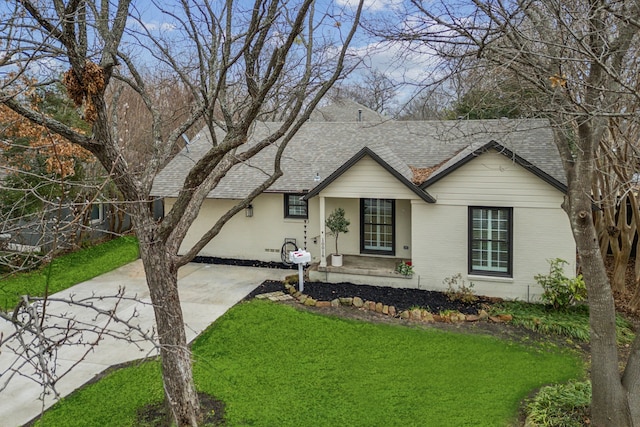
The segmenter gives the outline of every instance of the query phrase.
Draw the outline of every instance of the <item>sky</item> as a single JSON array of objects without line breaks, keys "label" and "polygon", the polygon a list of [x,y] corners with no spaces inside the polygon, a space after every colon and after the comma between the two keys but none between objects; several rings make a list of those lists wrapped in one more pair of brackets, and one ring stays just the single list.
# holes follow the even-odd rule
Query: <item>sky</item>
[{"label": "sky", "polygon": [[[378,40],[360,28],[349,52],[362,60],[361,68],[349,76],[346,82],[358,82],[372,69],[383,73],[396,82],[406,83],[399,87],[397,93],[400,101],[408,99],[418,85],[428,76],[435,57],[426,49],[413,49],[409,51],[401,43],[385,43]],[[140,31],[143,27],[153,33],[164,35],[169,43],[176,45],[180,42],[171,36],[177,27],[171,17],[171,2],[167,0],[133,0],[134,13],[139,13],[139,20],[129,18],[128,28],[133,31]],[[394,25],[402,25],[400,15],[395,13],[401,11],[404,0],[365,0],[362,21],[368,24],[379,22]],[[358,4],[358,0],[317,0],[317,8],[319,12],[326,7],[337,15],[331,17],[341,24],[332,30],[337,33],[333,35],[326,30],[332,31],[330,24],[322,31],[325,37],[334,38],[335,48],[339,48],[341,42],[337,32],[341,30],[344,34],[349,27],[351,16]],[[68,68],[68,64],[61,64],[54,61],[44,59],[31,65],[33,71],[38,74],[43,74],[48,71],[59,72]],[[1,2],[0,11],[5,17],[12,6],[10,2]],[[247,0],[237,0],[235,4],[250,6],[254,3]],[[160,13],[156,4],[169,9],[167,13]],[[136,55],[146,55],[142,48],[136,48]],[[210,1],[212,8],[222,3],[218,1]],[[7,72],[6,66],[0,73]],[[0,46],[1,53],[4,46]],[[127,38],[123,41],[127,44]]]},{"label": "sky", "polygon": [[[401,103],[409,99],[416,89],[424,80],[429,78],[429,70],[433,70],[434,58],[433,52],[428,49],[414,46],[409,50],[406,45],[398,42],[390,43],[381,41],[360,27],[350,50],[352,54],[362,59],[360,70],[353,73],[347,78],[346,82],[360,82],[366,74],[373,70],[384,73],[395,82],[402,83],[398,88],[397,93],[398,102]],[[400,18],[404,0],[365,0],[361,21],[369,26],[372,22],[380,22],[399,26],[404,25]],[[140,0],[138,8],[142,16],[142,24],[149,30],[168,33],[173,30],[174,24],[168,21],[166,15],[160,14],[149,5],[146,0]],[[326,0],[335,3],[337,9],[342,8],[349,13],[353,13],[357,7],[359,0]],[[343,17],[343,25],[341,29],[345,31],[350,22],[348,17]],[[139,22],[131,22],[130,26],[141,26]],[[337,37],[336,44],[340,44]]]}]

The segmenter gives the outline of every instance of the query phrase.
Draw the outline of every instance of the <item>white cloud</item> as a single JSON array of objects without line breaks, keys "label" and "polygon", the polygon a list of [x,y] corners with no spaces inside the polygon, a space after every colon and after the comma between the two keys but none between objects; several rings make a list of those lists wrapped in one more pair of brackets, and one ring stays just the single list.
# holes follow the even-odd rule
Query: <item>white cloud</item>
[{"label": "white cloud", "polygon": [[146,21],[130,20],[130,24],[134,27],[140,29],[144,29],[149,32],[154,32],[158,31],[163,32],[172,32],[177,28],[174,24],[167,22],[150,21]]}]

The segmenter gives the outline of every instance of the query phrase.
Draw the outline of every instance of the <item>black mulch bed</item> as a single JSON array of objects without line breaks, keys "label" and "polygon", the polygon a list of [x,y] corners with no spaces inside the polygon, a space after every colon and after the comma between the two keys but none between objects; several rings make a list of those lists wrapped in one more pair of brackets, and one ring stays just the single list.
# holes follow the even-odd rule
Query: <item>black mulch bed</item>
[{"label": "black mulch bed", "polygon": [[[435,314],[447,310],[459,311],[464,314],[477,314],[478,310],[488,304],[495,303],[495,299],[479,297],[475,303],[465,303],[458,301],[450,301],[444,293],[440,292],[415,289],[395,288],[365,285],[357,285],[349,283],[304,282],[304,293],[317,300],[330,301],[336,298],[347,297],[359,297],[364,301],[373,301],[395,306],[398,312],[412,308],[420,307],[426,309]],[[201,263],[268,268],[286,268],[284,264],[276,262],[268,262],[253,260],[244,260],[204,256],[198,256],[192,261]],[[285,290],[282,281],[265,281],[245,298],[250,299],[259,294]],[[298,269],[295,265],[287,268]]]},{"label": "black mulch bed", "polygon": [[[308,295],[317,300],[328,301],[343,297],[359,297],[364,301],[372,301],[395,306],[398,312],[412,308],[421,307],[435,314],[447,310],[455,310],[465,314],[477,314],[479,310],[488,304],[495,303],[495,299],[479,297],[475,303],[465,303],[458,301],[450,301],[446,295],[441,292],[413,289],[384,287],[346,283],[304,282],[304,294]],[[259,294],[278,291],[284,291],[284,284],[279,281],[265,281],[246,297],[250,299]]]},{"label": "black mulch bed", "polygon": [[269,262],[254,260],[246,260],[225,258],[205,256],[198,256],[193,259],[193,262],[200,263],[209,264],[230,265],[235,266],[268,268],[291,269],[297,269],[297,265],[287,266],[281,262]]}]

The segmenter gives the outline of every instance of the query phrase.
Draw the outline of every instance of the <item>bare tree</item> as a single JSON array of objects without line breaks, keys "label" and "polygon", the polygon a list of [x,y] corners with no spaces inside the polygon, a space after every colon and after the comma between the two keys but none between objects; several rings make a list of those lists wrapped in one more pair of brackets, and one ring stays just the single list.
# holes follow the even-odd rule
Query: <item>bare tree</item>
[{"label": "bare tree", "polygon": [[333,89],[331,96],[338,98],[345,98],[350,99],[379,113],[386,114],[394,114],[394,100],[397,94],[397,84],[386,73],[373,69],[366,69],[360,82],[350,83],[343,83]]},{"label": "bare tree", "polygon": [[[607,257],[610,251],[613,261],[611,284],[613,291],[624,296],[634,290],[627,288],[627,273],[635,243],[636,262],[640,254],[637,237],[640,223],[640,209],[638,197],[638,174],[639,167],[638,125],[633,121],[611,118],[607,130],[604,134],[597,152],[595,175],[592,192],[600,208],[594,211],[595,224],[600,240],[600,245],[603,257]],[[640,310],[640,301],[624,297],[628,310],[635,311]],[[638,286],[640,262],[635,263],[636,295],[640,294]],[[621,106],[620,110],[637,107],[631,105]]]},{"label": "bare tree", "polygon": [[[123,317],[118,314],[119,306],[132,302],[143,304],[137,297],[125,294],[125,288],[121,288],[112,295],[95,295],[80,297],[61,298],[24,296],[12,312],[6,313],[0,310],[0,317],[5,325],[13,325],[12,331],[8,328],[0,328],[0,344],[4,358],[0,374],[0,392],[4,391],[17,377],[33,382],[41,388],[43,407],[45,402],[44,395],[50,395],[59,398],[58,383],[91,353],[99,342],[110,339],[136,346],[141,351],[148,355],[153,353],[155,340],[155,329],[140,325],[138,309],[134,309],[129,315]],[[68,365],[59,361],[71,358],[72,363]],[[70,307],[74,307],[76,314],[72,314]]]},{"label": "bare tree", "polygon": [[600,0],[478,1],[432,3],[413,0],[407,5],[406,20],[396,27],[381,28],[378,32],[389,38],[409,43],[427,44],[448,61],[452,61],[461,67],[470,66],[482,67],[522,82],[522,88],[534,88],[535,96],[523,99],[528,109],[548,118],[553,128],[556,144],[566,172],[568,189],[564,204],[576,242],[580,264],[587,285],[590,310],[591,343],[592,421],[595,426],[623,426],[640,425],[640,337],[634,341],[622,375],[619,370],[616,336],[614,299],[601,253],[593,216],[594,198],[592,192],[599,144],[607,133],[611,118],[631,124],[637,120],[636,108],[620,108],[621,105],[637,106],[640,99],[637,83],[640,63],[638,56],[640,29],[640,5],[636,2],[619,2]]},{"label": "bare tree", "polygon": [[[177,284],[177,268],[187,263],[217,234],[226,222],[281,176],[280,159],[290,139],[307,119],[321,98],[345,71],[345,59],[360,17],[361,3],[354,12],[348,6],[341,10],[329,2],[322,11],[312,0],[257,0],[253,3],[184,1],[146,3],[144,12],[137,10],[130,0],[111,2],[57,0],[51,3],[28,1],[16,2],[9,31],[2,33],[2,43],[12,54],[3,67],[13,73],[26,73],[34,67],[53,65],[68,67],[63,80],[71,99],[84,110],[85,120],[91,124],[91,133],[80,132],[32,109],[23,102],[23,94],[32,87],[22,85],[7,71],[0,94],[0,102],[25,117],[91,152],[109,172],[128,206],[140,244],[140,251],[154,308],[160,347],[165,395],[175,422],[178,426],[197,425],[200,414],[184,328],[175,327],[183,323]],[[277,149],[272,168],[246,197],[217,220],[198,242],[183,255],[178,255],[178,250],[205,197],[235,165],[247,161],[266,148],[275,145]],[[151,187],[155,176],[172,155],[183,134],[203,124],[211,139],[211,149],[189,172],[173,208],[158,222],[149,208]],[[149,114],[149,149],[132,159],[118,132],[107,93],[116,80],[130,87]],[[156,73],[169,76],[187,90],[191,98],[188,113],[167,129],[159,102],[166,102],[166,97],[147,81],[144,70],[152,67]],[[253,123],[275,110],[287,111],[277,129],[262,140],[249,144]],[[163,20],[162,31],[149,23],[148,18]],[[331,27],[331,38],[315,37],[317,33]],[[32,85],[47,85],[49,76],[40,72],[45,79]]]},{"label": "bare tree", "polygon": [[430,90],[420,91],[409,99],[402,107],[397,115],[400,120],[441,120],[447,117],[450,110],[448,108],[451,103],[451,96],[435,88]]}]

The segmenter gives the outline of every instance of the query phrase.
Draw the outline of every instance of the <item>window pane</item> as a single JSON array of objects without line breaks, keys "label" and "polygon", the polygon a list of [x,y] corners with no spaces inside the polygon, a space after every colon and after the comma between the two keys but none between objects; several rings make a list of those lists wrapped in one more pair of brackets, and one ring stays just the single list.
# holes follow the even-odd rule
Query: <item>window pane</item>
[{"label": "window pane", "polygon": [[369,198],[362,200],[362,219],[363,223],[362,228],[362,241],[363,249],[370,251],[393,252],[394,211],[394,201],[390,199],[373,199]]},{"label": "window pane", "polygon": [[91,223],[95,224],[100,223],[103,221],[103,205],[101,204],[94,204],[91,206],[90,219]]},{"label": "window pane", "polygon": [[502,209],[496,208],[471,208],[470,250],[470,262],[472,271],[483,271],[504,273],[508,273],[510,269],[510,238],[509,234],[510,228],[510,209],[506,208]]},{"label": "window pane", "polygon": [[307,218],[307,205],[306,201],[302,200],[303,195],[297,194],[287,194],[285,199],[286,203],[286,210],[285,215],[288,217],[296,217]]},{"label": "window pane", "polygon": [[94,204],[92,205],[91,214],[91,220],[99,220],[101,215],[100,214],[100,205]]}]

